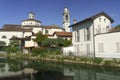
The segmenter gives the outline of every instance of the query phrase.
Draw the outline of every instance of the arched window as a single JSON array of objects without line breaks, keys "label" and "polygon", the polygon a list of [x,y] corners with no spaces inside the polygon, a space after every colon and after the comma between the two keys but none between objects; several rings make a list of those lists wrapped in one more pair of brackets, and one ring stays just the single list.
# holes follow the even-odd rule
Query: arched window
[{"label": "arched window", "polygon": [[68,15],[66,15],[66,20],[68,20]]},{"label": "arched window", "polygon": [[7,38],[5,35],[1,37],[4,39]]}]

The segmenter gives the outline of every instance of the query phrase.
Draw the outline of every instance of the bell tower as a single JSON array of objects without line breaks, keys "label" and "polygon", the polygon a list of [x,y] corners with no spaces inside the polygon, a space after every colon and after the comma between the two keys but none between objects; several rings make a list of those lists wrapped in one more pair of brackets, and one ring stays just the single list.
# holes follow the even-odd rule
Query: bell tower
[{"label": "bell tower", "polygon": [[70,32],[70,27],[69,29],[70,23],[70,15],[69,11],[67,7],[64,8],[63,17],[63,28],[64,28],[66,32]]}]

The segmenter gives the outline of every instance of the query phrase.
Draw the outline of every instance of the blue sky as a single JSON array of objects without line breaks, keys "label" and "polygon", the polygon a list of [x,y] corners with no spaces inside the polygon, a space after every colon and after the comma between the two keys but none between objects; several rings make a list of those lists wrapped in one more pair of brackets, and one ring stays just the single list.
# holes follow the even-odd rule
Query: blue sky
[{"label": "blue sky", "polygon": [[28,14],[31,10],[32,11],[36,14],[36,19],[42,21],[42,25],[48,25],[55,24],[62,27],[62,20],[63,22],[62,15],[64,7],[68,7],[70,12],[71,24],[72,24],[74,19],[77,19],[75,20],[80,21],[84,19],[102,11],[104,11],[116,21],[111,25],[114,26],[120,24],[120,0],[0,0],[0,27],[1,27],[5,24],[19,24],[22,22],[20,21],[28,18]]}]

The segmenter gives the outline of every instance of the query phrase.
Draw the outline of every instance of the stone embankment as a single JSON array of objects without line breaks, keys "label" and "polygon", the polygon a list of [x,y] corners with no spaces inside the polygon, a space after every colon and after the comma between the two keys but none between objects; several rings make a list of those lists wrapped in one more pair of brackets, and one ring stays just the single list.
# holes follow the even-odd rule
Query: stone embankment
[{"label": "stone embankment", "polygon": [[0,54],[0,56],[4,58],[8,57],[13,58],[20,58],[34,60],[50,61],[51,61],[63,63],[74,64],[84,64],[88,65],[103,66],[109,66],[116,67],[120,67],[120,59],[109,59],[97,58],[93,58],[79,57],[68,56],[56,55],[42,56],[33,56],[26,54],[16,55],[18,54]]}]

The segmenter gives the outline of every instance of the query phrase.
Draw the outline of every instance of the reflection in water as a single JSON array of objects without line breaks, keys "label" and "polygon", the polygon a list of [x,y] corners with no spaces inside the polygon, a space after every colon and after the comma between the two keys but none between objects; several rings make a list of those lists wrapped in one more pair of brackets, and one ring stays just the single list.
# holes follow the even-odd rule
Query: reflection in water
[{"label": "reflection in water", "polygon": [[0,80],[120,80],[120,68],[108,67],[95,67],[86,65],[68,64],[64,64],[49,62],[33,61],[25,61],[21,60],[17,61],[16,59],[12,60],[14,59],[9,60],[5,59],[6,60],[0,60]]}]

